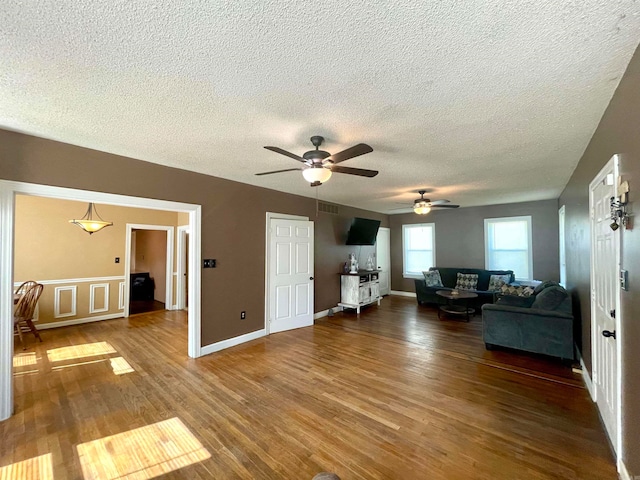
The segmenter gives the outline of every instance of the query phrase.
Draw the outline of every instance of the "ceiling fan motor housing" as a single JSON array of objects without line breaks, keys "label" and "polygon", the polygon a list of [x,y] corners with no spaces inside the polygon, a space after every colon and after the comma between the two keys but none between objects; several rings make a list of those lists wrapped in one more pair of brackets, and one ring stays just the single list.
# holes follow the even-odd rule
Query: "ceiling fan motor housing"
[{"label": "ceiling fan motor housing", "polygon": [[320,150],[312,150],[304,153],[303,158],[313,164],[319,163],[321,164],[323,160],[332,155],[328,152]]}]

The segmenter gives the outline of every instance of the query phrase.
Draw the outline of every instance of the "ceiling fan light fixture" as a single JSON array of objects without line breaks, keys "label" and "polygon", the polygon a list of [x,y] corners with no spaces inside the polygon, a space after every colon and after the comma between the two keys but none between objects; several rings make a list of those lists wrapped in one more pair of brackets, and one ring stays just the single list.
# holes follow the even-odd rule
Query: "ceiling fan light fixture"
[{"label": "ceiling fan light fixture", "polygon": [[329,180],[332,175],[332,171],[331,170],[320,165],[308,167],[302,170],[303,177],[310,183],[318,182],[323,183]]},{"label": "ceiling fan light fixture", "polygon": [[416,202],[418,203],[414,203],[413,209],[415,214],[424,215],[430,213],[431,209],[432,208],[428,206],[426,202]]}]

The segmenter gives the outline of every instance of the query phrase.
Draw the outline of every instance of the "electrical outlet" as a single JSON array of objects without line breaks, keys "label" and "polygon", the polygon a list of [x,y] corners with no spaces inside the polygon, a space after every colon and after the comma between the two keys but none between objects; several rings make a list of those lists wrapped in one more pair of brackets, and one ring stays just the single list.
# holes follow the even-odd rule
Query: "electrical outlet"
[{"label": "electrical outlet", "polygon": [[240,318],[242,319],[246,319],[246,312],[244,311],[243,310],[240,314]]},{"label": "electrical outlet", "polygon": [[115,257],[115,262],[116,264],[120,263],[120,257]]},{"label": "electrical outlet", "polygon": [[203,262],[203,268],[215,268],[216,266],[216,259],[204,259]]}]

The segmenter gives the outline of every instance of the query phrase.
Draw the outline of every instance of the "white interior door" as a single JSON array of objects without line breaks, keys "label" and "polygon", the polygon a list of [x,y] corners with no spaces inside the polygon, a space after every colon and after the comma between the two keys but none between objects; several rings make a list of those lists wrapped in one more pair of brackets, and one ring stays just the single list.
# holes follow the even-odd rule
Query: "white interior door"
[{"label": "white interior door", "polygon": [[273,333],[313,325],[313,314],[314,296],[313,285],[314,263],[314,231],[313,222],[308,221],[285,219],[271,219],[270,226],[269,281],[269,333]]},{"label": "white interior door", "polygon": [[612,444],[617,451],[617,419],[619,406],[617,388],[617,344],[615,337],[602,335],[616,331],[617,291],[617,273],[619,268],[618,237],[619,231],[611,230],[610,198],[615,195],[615,177],[613,161],[611,166],[604,171],[592,182],[590,191],[592,246],[592,264],[591,293],[592,315],[593,380],[597,404]]},{"label": "white interior door", "polygon": [[390,228],[380,227],[376,239],[376,253],[377,267],[379,271],[379,282],[380,296],[387,295],[390,293]]}]

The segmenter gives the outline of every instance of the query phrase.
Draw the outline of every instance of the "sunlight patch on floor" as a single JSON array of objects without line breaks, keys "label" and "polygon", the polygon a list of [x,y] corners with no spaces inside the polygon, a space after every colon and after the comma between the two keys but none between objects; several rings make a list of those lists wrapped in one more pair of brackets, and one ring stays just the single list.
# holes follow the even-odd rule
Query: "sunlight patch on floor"
[{"label": "sunlight patch on floor", "polygon": [[37,364],[36,352],[30,352],[28,353],[22,353],[18,354],[13,357],[13,367],[16,368],[33,365]]},{"label": "sunlight patch on floor", "polygon": [[110,359],[111,367],[116,375],[120,375],[133,372],[135,371],[129,363],[122,357],[115,357]]},{"label": "sunlight patch on floor", "polygon": [[147,480],[211,458],[210,454],[177,417],[164,421],[111,436],[78,445],[77,450],[85,480],[94,479],[108,479]]},{"label": "sunlight patch on floor", "polygon": [[97,343],[78,345],[58,348],[46,351],[50,362],[62,361],[82,358],[91,356],[102,355],[117,353],[115,349],[107,342],[97,342]]},{"label": "sunlight patch on floor", "polygon": [[43,455],[19,462],[14,463],[0,468],[0,479],[5,480],[13,479],[28,480],[53,480],[52,454],[48,453]]}]

